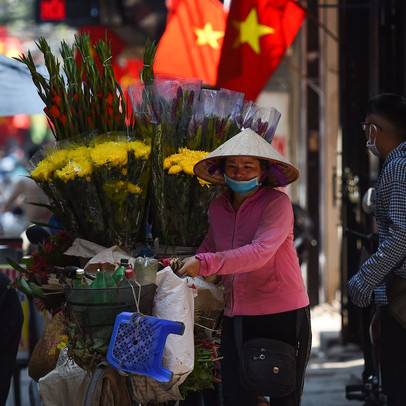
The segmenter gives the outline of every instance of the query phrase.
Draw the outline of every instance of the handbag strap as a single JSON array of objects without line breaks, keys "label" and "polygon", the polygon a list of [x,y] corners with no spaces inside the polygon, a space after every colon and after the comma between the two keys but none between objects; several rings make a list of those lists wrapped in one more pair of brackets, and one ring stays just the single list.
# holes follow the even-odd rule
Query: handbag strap
[{"label": "handbag strap", "polygon": [[[240,352],[242,348],[243,342],[243,315],[234,316],[234,335],[236,347],[238,352]],[[301,308],[296,311],[296,339],[298,340],[299,332],[302,322],[305,311],[305,309]],[[299,344],[297,340],[296,353],[298,355]]]}]

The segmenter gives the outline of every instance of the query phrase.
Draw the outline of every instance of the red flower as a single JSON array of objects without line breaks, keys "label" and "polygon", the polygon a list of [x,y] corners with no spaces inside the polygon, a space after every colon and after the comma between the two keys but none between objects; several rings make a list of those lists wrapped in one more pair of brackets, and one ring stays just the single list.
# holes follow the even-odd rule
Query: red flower
[{"label": "red flower", "polygon": [[113,109],[111,105],[107,105],[105,111],[108,116],[111,116],[113,112]]},{"label": "red flower", "polygon": [[53,100],[55,104],[59,106],[60,105],[61,99],[59,96],[55,95],[52,99]]},{"label": "red flower", "polygon": [[59,121],[64,125],[66,121],[67,117],[65,113],[63,116],[62,114],[59,118]]},{"label": "red flower", "polygon": [[34,275],[38,275],[40,277],[42,284],[47,283],[49,274],[55,272],[54,268],[55,264],[60,266],[64,264],[66,260],[64,253],[70,246],[72,241],[66,231],[62,231],[50,238],[50,241],[39,246],[38,250],[32,254],[26,263],[28,272],[32,275],[29,279],[34,281],[38,278]]},{"label": "red flower", "polygon": [[112,105],[113,99],[113,94],[110,92],[109,91],[107,98],[104,99],[105,103],[111,105]]},{"label": "red flower", "polygon": [[50,109],[49,110],[49,114],[51,117],[58,118],[60,116],[60,112],[58,107],[56,105],[52,105]]}]

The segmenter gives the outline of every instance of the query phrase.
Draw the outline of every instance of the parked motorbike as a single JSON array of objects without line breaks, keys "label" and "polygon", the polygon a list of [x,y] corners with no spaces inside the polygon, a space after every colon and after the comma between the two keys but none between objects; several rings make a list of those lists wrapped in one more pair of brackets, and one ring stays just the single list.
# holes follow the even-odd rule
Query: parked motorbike
[{"label": "parked motorbike", "polygon": [[[386,406],[387,402],[386,395],[383,393],[381,376],[379,350],[380,325],[379,318],[379,309],[374,305],[362,309],[362,328],[363,340],[364,370],[362,374],[362,383],[347,385],[345,389],[346,391],[346,398],[349,400],[358,400],[363,402],[363,406]],[[378,234],[374,233],[365,234],[351,229],[347,229],[345,234],[362,239],[363,247],[360,257],[360,265],[372,254],[375,252],[378,246]],[[375,189],[370,187],[363,197],[362,206],[365,213],[369,214],[373,214],[375,206]]]},{"label": "parked motorbike", "polygon": [[317,246],[317,242],[313,235],[314,223],[308,211],[301,206],[297,204],[293,203],[294,221],[294,246],[296,250],[299,260],[300,265],[301,264],[305,263],[309,256],[310,248]]}]

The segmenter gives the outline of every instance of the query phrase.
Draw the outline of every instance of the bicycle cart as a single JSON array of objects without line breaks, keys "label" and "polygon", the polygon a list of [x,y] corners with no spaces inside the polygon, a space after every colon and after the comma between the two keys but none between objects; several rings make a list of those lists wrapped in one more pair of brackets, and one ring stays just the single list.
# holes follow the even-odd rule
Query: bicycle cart
[{"label": "bicycle cart", "polygon": [[[123,288],[93,289],[86,289],[65,287],[65,303],[63,314],[70,329],[68,348],[61,352],[57,367],[47,375],[39,380],[39,389],[44,406],[48,403],[50,397],[69,396],[72,404],[121,406],[132,405],[167,404],[184,398],[181,385],[193,371],[197,342],[204,342],[208,345],[213,331],[221,316],[221,310],[210,309],[210,303],[204,300],[205,306],[198,302],[198,310],[195,309],[194,291],[204,286],[207,294],[207,289],[219,296],[218,288],[212,286],[202,279],[194,282],[199,288],[188,286],[189,280],[178,278],[168,266],[157,274],[157,285],[153,284],[141,286],[137,289]],[[61,385],[62,380],[64,386],[58,395],[54,385]],[[215,360],[205,360],[214,367]]]}]

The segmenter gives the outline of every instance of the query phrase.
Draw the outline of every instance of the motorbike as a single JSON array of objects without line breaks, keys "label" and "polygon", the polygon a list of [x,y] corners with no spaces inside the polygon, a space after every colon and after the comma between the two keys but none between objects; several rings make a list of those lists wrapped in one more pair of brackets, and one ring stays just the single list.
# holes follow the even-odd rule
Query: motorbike
[{"label": "motorbike", "polygon": [[[363,406],[386,406],[387,402],[386,395],[383,393],[380,366],[379,335],[380,337],[379,309],[374,305],[362,309],[362,328],[363,342],[364,370],[362,374],[362,383],[347,385],[345,389],[347,400],[358,400],[363,402]],[[360,265],[372,254],[375,252],[378,246],[378,233],[362,233],[355,230],[346,229],[346,234],[360,239],[363,244],[360,257]],[[365,213],[372,214],[375,207],[375,188],[369,188],[363,197],[362,206]]]}]

